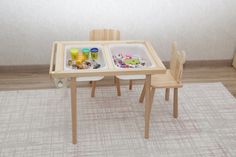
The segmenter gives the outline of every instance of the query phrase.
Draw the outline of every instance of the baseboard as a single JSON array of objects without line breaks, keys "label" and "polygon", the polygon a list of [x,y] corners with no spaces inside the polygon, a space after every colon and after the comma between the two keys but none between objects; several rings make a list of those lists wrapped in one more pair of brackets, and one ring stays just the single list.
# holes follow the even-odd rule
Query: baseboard
[{"label": "baseboard", "polygon": [[[49,65],[3,65],[1,66],[0,64],[0,73],[48,73],[49,71]],[[203,67],[219,67],[232,66],[232,60],[195,60],[191,61],[186,61],[184,67],[192,68]],[[163,62],[166,67],[169,67],[169,62],[167,61],[165,61]]]},{"label": "baseboard", "polygon": [[208,60],[196,61],[198,60],[194,61],[187,61],[185,65],[187,67],[219,67],[232,66],[232,59],[227,59],[229,60]]},{"label": "baseboard", "polygon": [[0,73],[43,73],[47,72],[48,74],[49,70],[49,65],[5,65],[1,66],[0,64]]},{"label": "baseboard", "polygon": [[[207,67],[231,67],[232,65],[232,59],[227,59],[229,60],[194,60],[186,61],[186,64],[185,62],[184,67],[191,68]],[[169,67],[169,63],[170,62],[167,61],[163,62],[166,67]]]}]

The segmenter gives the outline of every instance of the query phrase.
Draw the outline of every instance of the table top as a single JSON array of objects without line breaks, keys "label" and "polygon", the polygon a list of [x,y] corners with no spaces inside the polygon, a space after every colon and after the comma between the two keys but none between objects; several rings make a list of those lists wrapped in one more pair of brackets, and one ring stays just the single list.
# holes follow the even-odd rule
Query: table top
[{"label": "table top", "polygon": [[[122,40],[118,41],[55,41],[53,44],[50,66],[49,74],[54,78],[65,78],[72,77],[95,76],[105,76],[126,75],[136,75],[145,74],[143,75],[152,74],[165,73],[166,69],[161,60],[152,46],[150,42],[146,41],[127,41]],[[65,63],[66,46],[67,47],[79,46],[79,45],[83,46],[84,45],[98,45],[101,47],[104,59],[106,66],[106,68],[94,69],[87,69],[69,70],[64,67]],[[110,47],[111,45],[120,46],[118,45],[127,46],[125,45],[130,46],[130,45],[135,46],[135,45],[144,47],[147,51],[145,51],[146,55],[152,66],[150,66],[142,68],[118,68],[118,67],[114,65],[112,58],[111,50]]]}]

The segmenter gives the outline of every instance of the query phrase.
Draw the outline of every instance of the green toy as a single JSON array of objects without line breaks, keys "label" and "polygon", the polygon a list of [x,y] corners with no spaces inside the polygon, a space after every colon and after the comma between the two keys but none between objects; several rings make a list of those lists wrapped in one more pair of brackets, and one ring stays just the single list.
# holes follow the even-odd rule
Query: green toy
[{"label": "green toy", "polygon": [[140,63],[139,59],[127,59],[123,62],[125,62],[125,64],[129,64],[134,65],[140,64]]}]

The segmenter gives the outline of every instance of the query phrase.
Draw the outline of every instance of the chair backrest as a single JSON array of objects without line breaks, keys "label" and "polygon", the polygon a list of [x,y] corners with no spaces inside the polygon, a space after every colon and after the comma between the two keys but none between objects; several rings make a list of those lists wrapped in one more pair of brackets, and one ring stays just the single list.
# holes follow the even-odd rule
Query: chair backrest
[{"label": "chair backrest", "polygon": [[184,51],[178,51],[176,47],[178,47],[175,45],[177,45],[175,41],[172,46],[172,50],[170,64],[170,70],[171,74],[178,83],[180,83],[182,79],[183,67],[183,66],[185,62],[185,57],[186,55]]},{"label": "chair backrest", "polygon": [[97,40],[120,40],[120,32],[118,30],[108,29],[95,29],[91,31],[90,34],[90,40],[94,41]]}]

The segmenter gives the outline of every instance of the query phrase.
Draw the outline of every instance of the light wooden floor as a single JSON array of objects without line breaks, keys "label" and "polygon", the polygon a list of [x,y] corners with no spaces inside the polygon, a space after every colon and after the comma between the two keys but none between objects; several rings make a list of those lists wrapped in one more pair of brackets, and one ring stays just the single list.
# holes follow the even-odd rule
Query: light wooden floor
[{"label": "light wooden floor", "polygon": [[[232,94],[236,97],[236,70],[233,68],[228,66],[218,67],[214,67],[210,66],[208,67],[185,67],[184,71],[183,80],[184,83],[193,83],[202,82],[200,83],[209,82],[222,82]],[[29,89],[55,88],[53,83],[50,79],[47,71],[43,72],[42,70],[41,72],[37,72],[33,73],[31,72],[17,73],[5,73],[5,72],[0,74],[0,90],[8,90]],[[103,80],[98,82],[98,86],[114,85],[113,79],[113,77],[108,77]],[[82,86],[87,86],[89,85],[86,81],[86,83],[78,84]],[[134,84],[138,84],[142,83],[142,81],[135,81]],[[121,82],[121,84],[127,84],[127,82],[123,81],[125,82]]]}]

